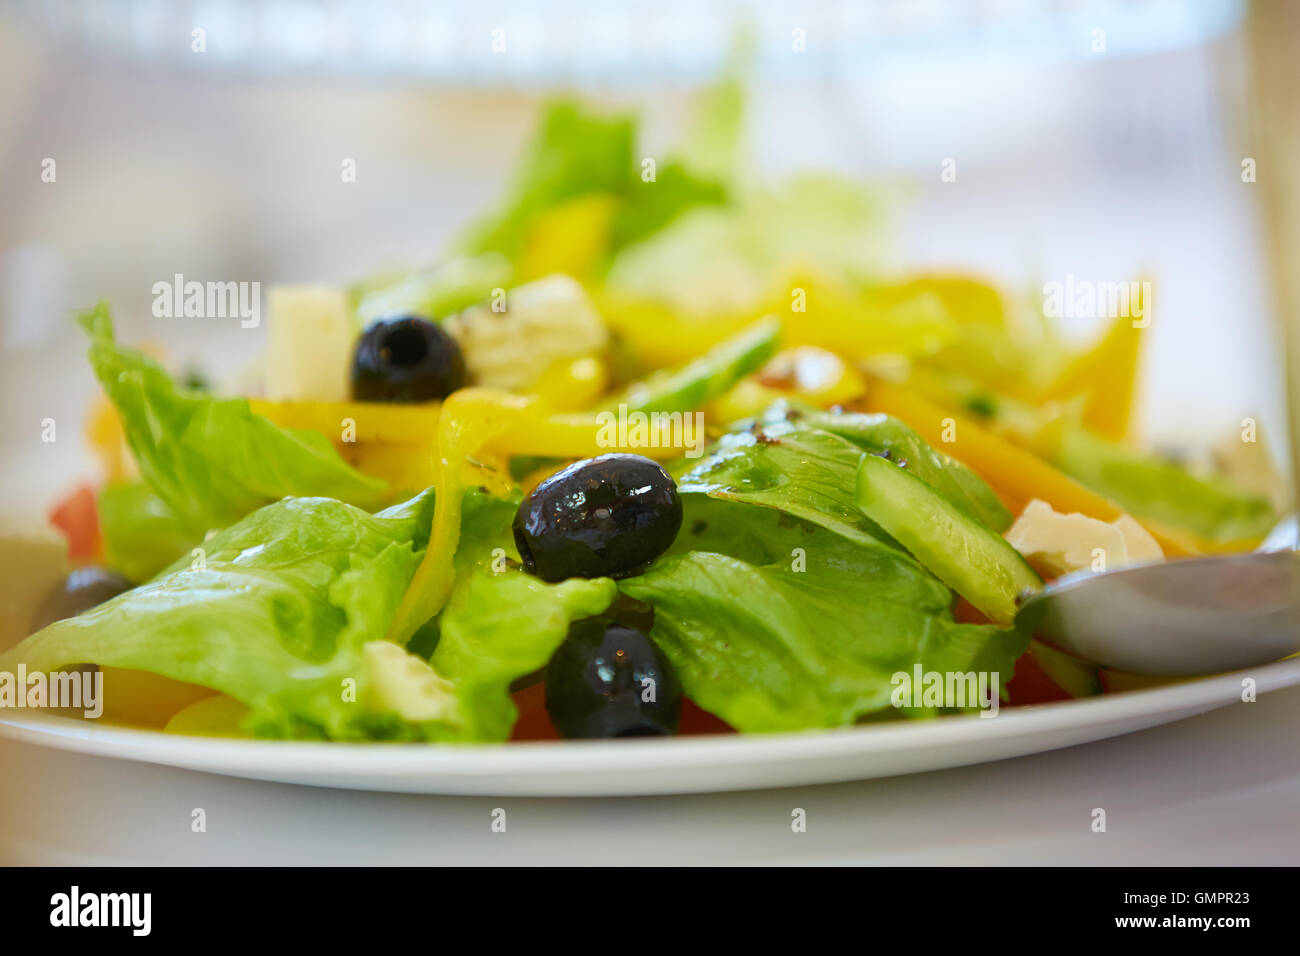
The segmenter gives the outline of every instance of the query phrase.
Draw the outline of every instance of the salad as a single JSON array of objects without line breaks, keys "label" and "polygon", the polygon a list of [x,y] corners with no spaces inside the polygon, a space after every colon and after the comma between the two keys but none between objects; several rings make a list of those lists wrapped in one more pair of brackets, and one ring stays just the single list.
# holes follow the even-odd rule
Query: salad
[{"label": "salad", "polygon": [[268,347],[254,384],[238,395],[172,377],[160,361],[118,340],[107,302],[79,315],[103,398],[90,415],[89,435],[105,475],[54,514],[79,565],[43,608],[32,635],[0,656],[0,671],[53,672],[92,665],[105,675],[105,716],[177,733],[343,741],[463,742],[803,730],[986,709],[990,702],[900,695],[898,674],[994,674],[994,701],[1014,705],[1128,689],[1141,682],[1064,657],[1015,625],[1018,599],[1059,574],[1253,547],[1276,521],[1276,480],[1258,443],[1237,443],[1207,469],[1139,448],[1132,427],[1145,324],[1120,313],[1094,343],[1074,347],[1038,303],[961,274],[892,275],[880,269],[882,204],[868,188],[831,176],[802,176],[776,185],[750,182],[736,161],[740,90],[729,83],[707,94],[687,147],[659,162],[642,158],[634,116],[606,116],[569,100],[549,105],[503,201],[434,266],[338,286],[274,287],[268,297]]}]

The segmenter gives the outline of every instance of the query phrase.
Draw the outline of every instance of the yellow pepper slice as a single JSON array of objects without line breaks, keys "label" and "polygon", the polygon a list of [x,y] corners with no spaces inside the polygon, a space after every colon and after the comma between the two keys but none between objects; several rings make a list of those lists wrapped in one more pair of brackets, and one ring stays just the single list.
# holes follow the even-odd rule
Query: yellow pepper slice
[{"label": "yellow pepper slice", "polygon": [[250,409],[282,427],[320,432],[333,442],[345,460],[364,473],[386,479],[394,489],[421,490],[433,484],[433,474],[429,447],[436,434],[442,403],[405,404],[364,402],[271,401],[250,398]]},{"label": "yellow pepper slice", "polygon": [[535,217],[524,240],[517,264],[519,282],[557,273],[569,275],[581,280],[593,274],[608,249],[613,216],[618,206],[619,198],[607,193],[589,193],[545,210]]},{"label": "yellow pepper slice", "polygon": [[499,456],[521,455],[581,459],[621,451],[627,451],[656,460],[669,460],[683,455],[682,445],[672,445],[671,429],[661,424],[657,437],[647,428],[648,445],[622,445],[618,440],[617,417],[612,413],[589,413],[558,414],[519,420],[504,429],[485,447]]},{"label": "yellow pepper slice", "polygon": [[362,473],[385,479],[395,491],[419,491],[432,486],[435,477],[433,463],[429,450],[430,444],[427,440],[423,444],[373,441],[344,446],[343,457]]},{"label": "yellow pepper slice", "polygon": [[668,304],[605,293],[597,296],[598,309],[624,349],[647,369],[658,369],[684,364],[695,359],[723,341],[736,335],[753,323],[756,316],[762,314],[760,310],[746,310],[740,313],[714,315],[686,314]]},{"label": "yellow pepper slice", "polygon": [[713,403],[709,410],[713,418],[720,422],[729,423],[756,416],[773,403],[786,397],[788,393],[761,383],[750,375],[740,381],[731,389]]},{"label": "yellow pepper slice", "polygon": [[558,360],[546,368],[529,389],[532,395],[551,408],[561,411],[570,411],[591,407],[606,390],[609,384],[609,372],[607,364],[599,356],[583,356]]},{"label": "yellow pepper slice", "polygon": [[922,276],[860,292],[839,278],[809,265],[797,266],[753,308],[730,314],[690,315],[663,303],[605,294],[598,303],[602,314],[629,351],[651,369],[686,363],[741,330],[762,312],[774,312],[783,317],[786,341],[792,344],[817,346],[857,360],[883,354],[924,355],[954,341],[959,331],[954,318],[1002,323],[1005,312],[998,291],[978,281],[958,276]]},{"label": "yellow pepper slice", "polygon": [[931,274],[922,273],[895,284],[877,287],[872,290],[872,297],[883,301],[900,302],[927,292],[935,294],[943,303],[951,317],[959,322],[982,322],[1001,327],[1006,323],[1006,311],[1004,301],[998,289],[975,277],[958,274],[937,273]]},{"label": "yellow pepper slice", "polygon": [[213,696],[215,692],[209,688],[174,680],[151,672],[113,667],[102,667],[103,683],[103,718],[111,722],[156,728],[162,728],[174,715],[196,702]]},{"label": "yellow pepper slice", "polygon": [[102,393],[95,400],[85,426],[85,436],[93,452],[99,460],[107,481],[115,482],[128,480],[133,475],[134,463],[128,452],[120,417],[115,407]]},{"label": "yellow pepper slice", "polygon": [[[610,415],[597,413],[548,414],[546,406],[534,398],[483,388],[466,388],[453,393],[443,404],[432,453],[435,512],[428,548],[397,610],[387,639],[403,645],[419,627],[439,612],[449,596],[454,579],[454,556],[460,537],[463,493],[470,487],[482,486],[499,493],[512,487],[505,471],[509,457],[523,455],[568,458],[594,457],[619,448]],[[682,447],[634,447],[635,452],[661,459],[681,456]]]},{"label": "yellow pepper slice", "polygon": [[249,708],[237,700],[221,693],[194,703],[183,709],[168,721],[163,729],[167,733],[193,736],[252,739],[253,734],[242,729],[240,725],[249,712]]},{"label": "yellow pepper slice", "polygon": [[285,428],[319,431],[337,445],[347,441],[404,443],[426,445],[436,432],[441,405],[436,402],[413,404],[365,402],[272,401],[260,399],[249,399],[250,410]]},{"label": "yellow pepper slice", "polygon": [[1071,360],[1040,397],[1045,401],[1061,400],[1082,394],[1087,395],[1082,414],[1082,423],[1096,434],[1113,441],[1121,441],[1130,437],[1144,326],[1136,326],[1128,315],[1118,316],[1094,345]]},{"label": "yellow pepper slice", "polygon": [[916,356],[930,354],[955,340],[959,330],[936,293],[925,291],[898,301],[864,295],[835,277],[804,266],[792,272],[775,297],[773,309],[785,322],[785,342],[796,345],[810,345],[833,351],[854,361],[860,361],[881,355]]},{"label": "yellow pepper slice", "polygon": [[427,550],[397,610],[387,638],[403,646],[419,627],[440,611],[449,595],[454,578],[454,555],[460,540],[463,493],[470,487],[483,486],[499,492],[510,488],[503,457],[484,454],[485,447],[510,429],[527,430],[527,423],[537,419],[541,407],[532,399],[490,389],[466,388],[454,393],[444,402],[435,440],[430,450],[433,460],[435,515]]}]

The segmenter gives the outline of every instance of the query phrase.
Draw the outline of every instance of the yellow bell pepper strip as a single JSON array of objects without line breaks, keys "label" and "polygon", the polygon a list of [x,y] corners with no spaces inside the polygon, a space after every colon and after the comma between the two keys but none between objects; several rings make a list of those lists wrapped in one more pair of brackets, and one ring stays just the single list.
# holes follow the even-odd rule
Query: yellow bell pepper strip
[{"label": "yellow bell pepper strip", "polygon": [[103,695],[103,719],[110,722],[161,729],[173,716],[193,703],[213,696],[213,689],[178,681],[151,672],[113,667],[100,667],[104,684]]},{"label": "yellow bell pepper strip", "polygon": [[[1011,511],[1018,514],[1034,498],[1042,499],[1060,513],[1076,512],[1107,522],[1116,520],[1125,513],[1118,505],[1084,487],[1037,456],[992,433],[973,421],[940,408],[912,391],[877,379],[870,384],[865,403],[867,410],[892,415],[909,425],[932,445],[966,464],[990,484]],[[1186,556],[1203,553],[1191,535],[1141,522],[1159,543],[1167,556]]]},{"label": "yellow bell pepper strip", "polygon": [[755,313],[751,308],[739,313],[721,314],[688,314],[668,304],[604,291],[596,295],[597,306],[623,350],[642,368],[658,369],[687,363],[721,342],[738,333],[753,322]]},{"label": "yellow bell pepper strip", "polygon": [[784,319],[786,326],[785,340],[792,345],[810,345],[833,351],[856,362],[881,355],[899,355],[912,357],[930,354],[955,340],[959,330],[938,296],[931,292],[923,292],[899,301],[872,298],[832,275],[805,267],[793,271],[775,294],[774,311]]},{"label": "yellow bell pepper strip", "polygon": [[587,408],[597,401],[609,385],[609,372],[607,364],[601,357],[595,355],[559,359],[548,366],[529,388],[530,394],[549,407],[558,411],[572,411]]},{"label": "yellow bell pepper strip", "polygon": [[756,416],[775,402],[787,397],[787,392],[764,385],[754,377],[748,377],[742,380],[708,407],[710,419],[718,422],[729,423]]},{"label": "yellow bell pepper strip", "polygon": [[[969,280],[928,277],[860,292],[843,280],[810,266],[797,266],[763,298],[769,310],[783,319],[787,344],[817,346],[857,360],[883,354],[925,355],[954,340],[959,331],[946,305],[950,298],[970,315],[1002,314],[995,291]],[[659,368],[686,363],[741,331],[753,321],[754,309],[714,314],[691,314],[665,303],[606,292],[598,296],[598,308],[626,350],[647,368]],[[991,294],[999,305],[990,305]]]},{"label": "yellow bell pepper strip", "polygon": [[[426,554],[402,600],[387,638],[403,645],[419,627],[442,609],[454,579],[453,557],[459,542],[462,498],[467,488],[483,485],[500,492],[510,486],[504,470],[509,456],[534,455],[563,458],[588,458],[618,450],[617,432],[611,433],[611,417],[590,413],[548,415],[544,406],[534,399],[486,389],[466,388],[452,394],[444,404],[438,425],[434,461],[435,518]],[[683,448],[670,445],[671,434],[661,434],[656,445],[626,449],[660,460],[681,456]]]},{"label": "yellow bell pepper strip", "polygon": [[107,481],[112,482],[126,481],[133,476],[134,463],[129,454],[120,417],[115,407],[102,393],[96,399],[87,420],[85,436],[93,452],[99,460]]},{"label": "yellow bell pepper strip", "polygon": [[407,404],[364,402],[273,401],[250,399],[250,409],[283,427],[318,431],[331,440],[346,460],[360,471],[387,480],[393,488],[415,491],[430,487],[434,478],[429,446],[437,430],[442,403]]},{"label": "yellow bell pepper strip", "polygon": [[249,712],[249,708],[241,702],[223,694],[217,694],[194,703],[180,711],[166,723],[163,729],[166,733],[192,736],[253,739],[253,733],[242,728],[242,722]]},{"label": "yellow bell pepper strip", "polygon": [[589,278],[601,264],[609,248],[614,215],[620,200],[610,193],[588,193],[540,212],[529,226],[516,263],[518,282],[558,273],[569,275],[581,280]]},{"label": "yellow bell pepper strip", "polygon": [[341,453],[346,460],[361,472],[385,479],[392,488],[415,492],[430,487],[436,478],[427,440],[424,444],[371,441],[343,446]]},{"label": "yellow bell pepper strip", "polygon": [[404,443],[426,445],[436,432],[441,403],[404,404],[375,402],[339,402],[275,401],[249,399],[250,410],[282,427],[319,431],[336,444],[345,443],[344,433],[350,441]]},{"label": "yellow bell pepper strip", "polygon": [[[674,442],[672,423],[661,420],[656,430],[653,420],[647,420],[645,431],[646,444],[626,444],[619,440],[619,416],[611,412],[599,413],[587,412],[549,415],[522,419],[507,427],[485,446],[485,450],[500,457],[529,456],[580,459],[621,451],[630,452],[661,461],[679,457],[684,453],[680,441]],[[695,428],[688,414],[679,427]]]},{"label": "yellow bell pepper strip", "polygon": [[538,416],[541,407],[532,399],[489,389],[466,388],[455,392],[444,402],[433,447],[435,508],[433,525],[425,554],[400,603],[386,638],[404,646],[417,629],[442,610],[454,580],[454,555],[460,540],[463,492],[478,484],[500,492],[511,485],[503,473],[505,460],[482,454],[485,447],[512,429],[527,431],[527,424]]},{"label": "yellow bell pepper strip", "polygon": [[1059,401],[1078,395],[1086,395],[1082,416],[1082,424],[1098,436],[1114,441],[1123,441],[1132,437],[1132,424],[1144,326],[1135,326],[1132,318],[1124,315],[1118,317],[1092,347],[1073,358],[1041,395],[1042,401]]},{"label": "yellow bell pepper strip", "polygon": [[446,602],[454,579],[454,553],[459,544],[464,486],[449,458],[443,457],[435,467],[436,475],[433,485],[435,496],[435,516],[426,552],[401,601],[386,636],[389,640],[403,647],[419,627],[436,615]]},{"label": "yellow bell pepper strip", "polygon": [[977,278],[958,274],[923,274],[912,276],[902,282],[874,287],[869,293],[870,297],[879,301],[897,303],[924,293],[933,293],[942,301],[950,316],[959,323],[980,322],[1000,327],[1005,326],[1006,310],[1002,296],[998,289]]}]

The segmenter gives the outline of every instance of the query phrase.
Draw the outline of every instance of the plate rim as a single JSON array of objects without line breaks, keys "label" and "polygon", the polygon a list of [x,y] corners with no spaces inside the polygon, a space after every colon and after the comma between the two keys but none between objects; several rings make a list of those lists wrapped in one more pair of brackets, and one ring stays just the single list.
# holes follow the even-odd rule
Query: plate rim
[{"label": "plate rim", "polygon": [[1007,709],[994,718],[962,715],[840,728],[758,734],[719,734],[639,740],[530,741],[483,744],[436,744],[255,740],[182,736],[151,729],[88,723],[85,719],[38,713],[17,717],[0,709],[0,737],[57,750],[238,777],[314,784],[318,786],[348,786],[314,782],[325,777],[354,778],[353,786],[379,790],[361,783],[362,777],[427,775],[444,779],[489,778],[504,781],[517,774],[544,775],[550,785],[567,776],[588,776],[597,765],[601,773],[612,774],[658,768],[668,771],[698,770],[724,760],[729,768],[887,753],[898,749],[953,746],[1001,737],[1006,739],[1115,724],[1164,713],[1179,713],[1171,721],[1234,703],[1244,676],[1254,677],[1258,694],[1300,684],[1300,656],[1257,667],[1165,686]]}]

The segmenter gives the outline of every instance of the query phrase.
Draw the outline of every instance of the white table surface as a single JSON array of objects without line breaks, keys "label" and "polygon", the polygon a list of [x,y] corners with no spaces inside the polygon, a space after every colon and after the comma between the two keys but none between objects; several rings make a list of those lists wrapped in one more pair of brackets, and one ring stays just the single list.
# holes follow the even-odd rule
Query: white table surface
[{"label": "white table surface", "polygon": [[[877,864],[945,864],[1296,865],[1300,856],[1300,687],[1163,727],[1085,746],[973,767],[848,784],[743,793],[612,799],[543,799],[393,795],[271,784],[71,754],[0,739],[0,762],[6,781],[0,793],[0,863],[35,864]],[[1107,832],[1094,834],[1090,826],[1094,807],[1106,809]],[[507,832],[493,833],[490,822],[495,808],[506,810]],[[807,832],[791,832],[791,810],[806,810]],[[191,832],[192,811],[206,811],[207,832]]]}]

